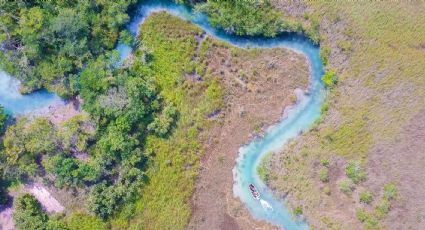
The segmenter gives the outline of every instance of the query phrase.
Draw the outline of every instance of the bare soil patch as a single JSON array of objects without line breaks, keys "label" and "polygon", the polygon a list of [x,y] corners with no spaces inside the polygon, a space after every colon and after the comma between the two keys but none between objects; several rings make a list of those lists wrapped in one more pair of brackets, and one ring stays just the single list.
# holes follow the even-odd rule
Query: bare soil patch
[{"label": "bare soil patch", "polygon": [[387,182],[389,178],[393,179],[396,184],[399,191],[399,195],[390,212],[385,222],[386,226],[390,229],[425,229],[425,201],[424,197],[425,185],[424,177],[425,173],[425,110],[422,110],[412,118],[408,124],[404,126],[401,132],[397,137],[390,141],[376,145],[369,155],[368,168],[368,173],[371,180],[368,183],[375,193],[379,194],[380,190],[385,182]]},{"label": "bare soil patch", "polygon": [[13,217],[13,199],[17,197],[20,194],[25,193],[29,193],[33,195],[40,203],[45,211],[52,213],[61,213],[65,211],[64,207],[52,194],[45,186],[37,182],[24,185],[22,188],[15,192],[10,192],[9,194],[11,198],[7,205],[3,206],[0,206],[0,230],[12,230],[16,229],[14,224]]},{"label": "bare soil patch", "polygon": [[192,198],[193,208],[193,215],[189,224],[188,229],[231,229],[274,228],[263,222],[254,221],[245,206],[239,200],[234,198],[232,189],[233,183],[232,171],[240,146],[247,143],[257,134],[261,133],[267,127],[280,119],[286,106],[293,104],[297,100],[294,92],[296,88],[307,89],[309,75],[307,63],[305,57],[290,50],[282,49],[243,50],[215,44],[207,54],[208,65],[207,72],[220,79],[226,93],[225,100],[226,106],[222,111],[218,111],[209,119],[220,119],[217,125],[211,129],[205,142],[206,152],[201,161],[201,170],[197,180],[196,190]]}]

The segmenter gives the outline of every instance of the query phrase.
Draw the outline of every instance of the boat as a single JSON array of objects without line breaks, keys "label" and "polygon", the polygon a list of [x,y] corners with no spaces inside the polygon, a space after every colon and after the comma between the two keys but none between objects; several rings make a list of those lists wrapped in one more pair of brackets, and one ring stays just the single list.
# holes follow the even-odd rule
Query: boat
[{"label": "boat", "polygon": [[255,199],[259,200],[260,198],[260,194],[256,188],[252,183],[251,185],[250,183],[249,188],[254,199]]}]

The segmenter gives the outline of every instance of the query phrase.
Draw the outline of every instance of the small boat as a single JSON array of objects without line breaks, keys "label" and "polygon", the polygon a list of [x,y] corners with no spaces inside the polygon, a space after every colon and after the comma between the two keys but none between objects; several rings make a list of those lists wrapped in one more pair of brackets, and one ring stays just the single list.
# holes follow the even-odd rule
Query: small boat
[{"label": "small boat", "polygon": [[250,183],[249,188],[254,199],[255,199],[259,200],[260,198],[260,194],[257,190],[255,186],[252,184],[251,185]]}]

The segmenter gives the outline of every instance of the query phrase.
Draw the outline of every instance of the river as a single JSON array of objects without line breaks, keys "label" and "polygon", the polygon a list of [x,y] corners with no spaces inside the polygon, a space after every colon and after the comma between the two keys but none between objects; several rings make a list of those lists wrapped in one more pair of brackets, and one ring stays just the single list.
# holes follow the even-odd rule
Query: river
[{"label": "river", "polygon": [[[129,30],[136,36],[139,32],[139,26],[150,13],[163,10],[192,22],[202,28],[208,35],[242,48],[256,47],[263,48],[281,47],[290,49],[305,55],[309,63],[310,71],[310,80],[308,92],[300,95],[296,105],[286,110],[280,122],[269,128],[263,136],[255,139],[248,144],[241,147],[233,171],[234,183],[233,188],[234,196],[239,198],[247,207],[254,218],[267,221],[282,228],[293,230],[309,228],[308,223],[293,217],[281,198],[276,197],[260,178],[257,172],[257,168],[265,154],[281,150],[289,140],[298,136],[301,132],[309,129],[320,116],[320,109],[324,99],[324,88],[321,78],[324,72],[320,56],[319,47],[303,36],[290,33],[273,38],[236,36],[227,34],[222,30],[217,29],[211,26],[206,15],[192,12],[189,8],[167,1],[158,1],[148,0],[141,3],[138,7],[137,11],[128,26]],[[9,111],[16,113],[28,111],[45,106],[56,101],[58,97],[44,91],[24,96],[16,94],[16,90],[2,92],[10,88],[6,84],[10,84],[11,79],[5,81],[4,73],[0,72],[0,103]],[[121,61],[131,53],[131,47],[119,43],[117,49],[120,53]],[[253,199],[248,184],[254,184],[261,194],[261,200]],[[10,97],[15,94],[16,98]]]}]

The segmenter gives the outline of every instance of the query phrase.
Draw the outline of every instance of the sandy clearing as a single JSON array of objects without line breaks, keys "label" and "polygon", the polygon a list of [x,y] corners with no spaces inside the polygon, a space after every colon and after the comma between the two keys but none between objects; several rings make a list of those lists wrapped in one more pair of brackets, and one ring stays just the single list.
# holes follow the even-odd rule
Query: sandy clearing
[{"label": "sandy clearing", "polygon": [[25,190],[26,190],[37,198],[37,199],[42,205],[45,210],[50,213],[60,213],[64,211],[64,207],[55,199],[45,187],[40,184],[36,183],[34,183],[25,186]]}]

